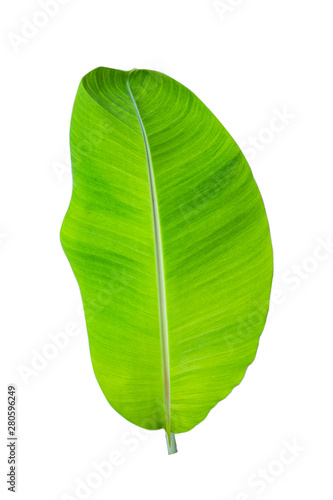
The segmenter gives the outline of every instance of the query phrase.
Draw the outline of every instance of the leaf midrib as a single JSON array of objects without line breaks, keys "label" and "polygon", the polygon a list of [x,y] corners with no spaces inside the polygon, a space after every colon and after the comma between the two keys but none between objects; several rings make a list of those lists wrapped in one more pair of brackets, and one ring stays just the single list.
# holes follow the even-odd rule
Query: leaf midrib
[{"label": "leaf midrib", "polygon": [[158,300],[160,327],[160,334],[162,359],[163,389],[166,432],[170,443],[171,437],[171,420],[170,397],[170,371],[168,333],[165,286],[164,269],[163,260],[162,243],[158,205],[153,167],[148,139],[143,122],[134,97],[131,90],[128,76],[126,84],[140,125],[144,141],[146,156],[152,208],[152,218],[155,248],[156,268],[157,278]]}]

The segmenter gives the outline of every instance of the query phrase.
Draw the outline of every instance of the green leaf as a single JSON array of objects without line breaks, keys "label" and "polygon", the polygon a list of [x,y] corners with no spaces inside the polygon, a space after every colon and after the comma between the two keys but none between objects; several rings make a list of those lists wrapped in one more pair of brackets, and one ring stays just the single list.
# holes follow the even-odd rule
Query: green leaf
[{"label": "green leaf", "polygon": [[148,70],[122,71],[98,67],[86,75],[80,83],[73,109],[70,136],[73,182],[72,198],[61,229],[61,242],[80,287],[86,319],[93,369],[103,393],[114,409],[131,422],[147,429],[166,429],[169,453],[176,451],[174,434],[188,431],[204,419],[210,410],[241,381],[248,366],[254,359],[267,315],[272,278],[272,249],[268,223],[262,199],[247,162],[240,149],[219,121],[190,90],[166,75]]}]

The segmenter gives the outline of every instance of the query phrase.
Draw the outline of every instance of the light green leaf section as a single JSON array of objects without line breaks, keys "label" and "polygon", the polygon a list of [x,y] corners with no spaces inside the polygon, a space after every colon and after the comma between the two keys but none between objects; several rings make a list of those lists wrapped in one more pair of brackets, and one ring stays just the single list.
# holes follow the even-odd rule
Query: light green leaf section
[{"label": "light green leaf section", "polygon": [[254,359],[267,314],[272,277],[272,249],[268,223],[262,199],[247,162],[238,146],[218,120],[190,90],[166,75],[148,70],[121,71],[99,67],[82,78],[73,107],[70,137],[74,192],[61,229],[61,242],[79,284],[85,312],[93,368],[103,393],[114,409],[131,422],[147,429],[165,428],[171,444],[172,434],[188,431],[204,419],[209,411],[241,381],[248,366]]}]

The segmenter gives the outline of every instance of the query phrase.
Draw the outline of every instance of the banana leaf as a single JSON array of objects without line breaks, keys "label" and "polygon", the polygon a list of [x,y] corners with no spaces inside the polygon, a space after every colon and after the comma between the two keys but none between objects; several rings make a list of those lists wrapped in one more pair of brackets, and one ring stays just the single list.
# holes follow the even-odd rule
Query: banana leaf
[{"label": "banana leaf", "polygon": [[239,147],[213,113],[186,87],[164,74],[149,70],[124,71],[100,67],[83,76],[78,89],[71,118],[70,141],[73,182],[72,197],[61,228],[61,242],[79,285],[85,314],[93,369],[100,387],[111,406],[130,422],[146,429],[165,429],[169,454],[177,451],[175,434],[188,431],[205,419],[210,410],[241,382],[247,368],[254,360],[268,311],[273,269],[272,247],[268,222],[262,198],[247,162]]}]

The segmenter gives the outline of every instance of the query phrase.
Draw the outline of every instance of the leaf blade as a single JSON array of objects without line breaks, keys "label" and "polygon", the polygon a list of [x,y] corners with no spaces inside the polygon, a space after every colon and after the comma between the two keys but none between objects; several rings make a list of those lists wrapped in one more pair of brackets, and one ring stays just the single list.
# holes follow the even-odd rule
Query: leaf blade
[{"label": "leaf blade", "polygon": [[[118,271],[130,279],[120,291],[116,304],[107,304],[106,311],[98,311],[87,323],[92,359],[97,379],[111,405],[130,421],[147,428],[166,428],[170,440],[170,433],[185,432],[201,421],[215,404],[226,396],[242,379],[249,364],[253,361],[266,318],[272,277],[272,251],[267,218],[260,194],[246,161],[237,145],[217,119],[193,93],[171,78],[156,72],[139,70],[127,72],[98,68],[85,77],[84,90],[88,96],[78,93],[74,106],[71,130],[71,141],[74,187],[68,214],[81,215],[76,225],[70,222],[71,215],[66,214],[62,239],[63,246],[79,282],[87,318],[87,297],[94,294],[94,286],[87,287],[84,268],[94,270],[96,255],[105,259],[106,246],[96,249],[96,223],[100,225],[100,238],[112,236],[112,250],[117,249],[103,264],[104,273],[110,273],[118,259]],[[82,194],[76,205],[74,192],[84,193],[91,203],[102,194],[106,204],[106,210],[93,206],[93,216],[86,230],[93,237],[83,265],[77,246],[67,242],[79,239],[80,228],[87,225],[87,212]],[[103,135],[91,145],[88,157],[83,158],[77,147],[81,140],[85,121],[88,135],[102,117],[111,120],[112,137]],[[154,221],[154,190],[159,227],[160,241],[156,241],[156,234],[149,230],[149,220]],[[156,329],[161,331],[160,320],[163,315],[168,324],[158,348]],[[165,374],[166,350],[163,346],[163,338],[168,340],[170,372]],[[155,285],[164,278],[165,300],[163,313],[160,287]],[[133,333],[137,327],[143,332],[147,345],[143,345]],[[114,346],[125,355],[113,357],[104,353]],[[128,384],[121,382],[125,374],[122,365],[129,369],[132,362]],[[153,269],[158,253],[162,254],[164,265]],[[134,359],[131,352],[138,347],[143,360]],[[122,225],[136,234],[131,238],[121,229]],[[153,192],[149,181],[149,160],[154,186]],[[253,306],[262,312],[253,320]],[[111,165],[116,170],[112,173],[100,164]],[[109,229],[112,224],[118,226],[118,233]],[[103,345],[101,331],[108,332]],[[170,377],[170,392],[166,391],[166,382]],[[117,329],[111,333],[108,321]],[[127,391],[127,397],[121,397],[121,390]],[[105,191],[100,179],[108,186]],[[132,249],[126,254],[126,245]]]}]

